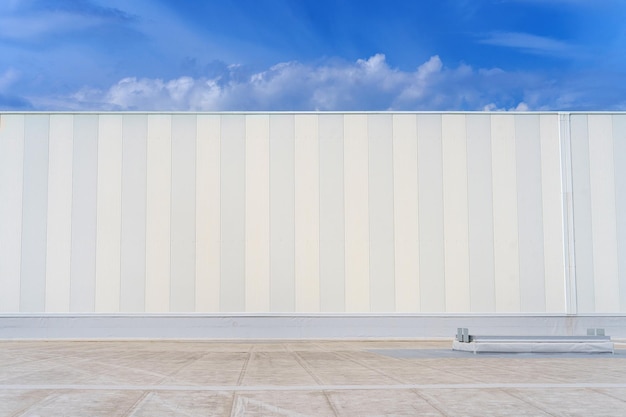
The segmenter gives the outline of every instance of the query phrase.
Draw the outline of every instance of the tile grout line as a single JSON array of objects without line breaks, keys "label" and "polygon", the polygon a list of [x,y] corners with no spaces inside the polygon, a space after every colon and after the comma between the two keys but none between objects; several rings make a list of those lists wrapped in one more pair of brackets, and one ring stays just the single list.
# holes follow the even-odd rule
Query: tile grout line
[{"label": "tile grout line", "polygon": [[165,385],[94,385],[64,384],[0,385],[0,390],[15,391],[56,390],[113,391],[218,391],[243,392],[266,391],[310,391],[333,390],[361,390],[365,391],[376,390],[402,390],[425,389],[435,390],[444,389],[570,389],[626,389],[626,383],[496,383],[460,383],[458,384],[404,384],[380,385],[268,385],[232,386],[234,385],[212,386]]},{"label": "tile grout line", "polygon": [[411,391],[416,394],[419,398],[423,399],[427,404],[436,410],[444,417],[450,417],[448,413],[447,413],[438,406],[440,405],[436,405],[434,400],[428,395],[424,393],[421,393],[419,390],[416,389]]},{"label": "tile grout line", "polygon": [[250,347],[248,351],[248,355],[243,363],[241,371],[236,383],[237,386],[241,386],[247,370],[249,363],[251,360],[254,353],[253,349],[253,345],[252,347]]},{"label": "tile grout line", "polygon": [[[318,384],[318,385],[322,385],[322,381],[318,376],[314,374],[313,370],[310,368],[306,362],[306,360],[299,355],[298,352],[294,351],[288,346],[287,347],[288,352],[292,354],[298,363]],[[339,413],[331,399],[328,394],[326,390],[322,390],[322,394],[323,394],[326,401],[329,406],[333,411],[335,417],[339,417]]]},{"label": "tile grout line", "polygon": [[[459,374],[455,372],[447,370],[446,372],[452,375],[459,377],[459,379],[472,379],[478,383],[482,383],[481,380],[474,377],[463,374]],[[442,369],[432,365],[419,362],[419,366],[433,370],[440,373],[443,373]],[[395,358],[405,363],[415,365],[415,361],[414,361],[409,358]]]},{"label": "tile grout line", "polygon": [[[240,373],[236,382],[236,386],[241,386],[249,363],[253,354],[254,348],[254,344],[248,348],[248,354],[242,365]],[[232,398],[230,410],[230,417],[236,417],[239,413],[238,411],[241,404],[240,398],[237,392],[239,390],[229,390],[232,391]]]},{"label": "tile grout line", "polygon": [[10,415],[10,417],[22,417],[26,416],[28,412],[32,410],[38,406],[40,406],[48,404],[58,397],[60,393],[50,393],[46,397],[21,409]]},{"label": "tile grout line", "polygon": [[384,377],[388,378],[401,384],[405,383],[394,376],[390,375],[383,371],[375,368],[362,362],[357,360],[350,357],[350,355],[344,352],[333,352],[334,355],[354,363],[378,374]]},{"label": "tile grout line", "polygon": [[533,401],[518,396],[507,390],[503,389],[499,389],[499,391],[504,393],[523,402],[523,403],[527,404],[536,409],[547,414],[548,415],[553,417],[557,417],[559,416],[552,413],[548,410],[538,405]]},{"label": "tile grout line", "polygon": [[618,397],[608,393],[600,390],[596,388],[588,388],[592,391],[600,394],[611,398],[616,399],[622,402],[626,402],[626,400],[623,398]]},{"label": "tile grout line", "polygon": [[147,391],[142,393],[123,415],[125,417],[130,417],[134,416],[136,412],[140,410],[140,408],[153,394],[153,392],[147,392]]}]

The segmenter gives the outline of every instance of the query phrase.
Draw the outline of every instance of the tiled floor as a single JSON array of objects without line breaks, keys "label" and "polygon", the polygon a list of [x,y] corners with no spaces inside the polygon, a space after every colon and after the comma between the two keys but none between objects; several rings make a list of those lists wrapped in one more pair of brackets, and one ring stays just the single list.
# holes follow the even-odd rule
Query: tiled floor
[{"label": "tiled floor", "polygon": [[[591,355],[580,357],[557,355],[535,357],[514,355],[446,355],[452,342],[339,342],[185,342],[181,341],[111,342],[0,342],[0,417],[91,416],[295,416],[481,416],[626,416],[626,355]],[[410,350],[423,349],[412,356]]]}]

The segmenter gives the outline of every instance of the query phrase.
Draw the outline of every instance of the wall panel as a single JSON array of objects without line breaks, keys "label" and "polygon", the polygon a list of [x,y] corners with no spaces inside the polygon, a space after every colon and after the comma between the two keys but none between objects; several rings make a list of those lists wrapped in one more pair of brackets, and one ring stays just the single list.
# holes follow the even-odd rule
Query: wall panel
[{"label": "wall panel", "polygon": [[515,117],[511,115],[491,115],[493,202],[494,252],[495,285],[496,311],[513,312],[520,311],[519,254],[517,200]]},{"label": "wall panel", "polygon": [[613,146],[612,119],[610,115],[588,115],[589,148],[589,161],[593,250],[593,277],[596,312],[604,312],[619,311],[619,291],[616,224]]},{"label": "wall panel", "polygon": [[544,273],[545,269],[543,239],[543,218],[541,160],[540,125],[539,115],[515,115],[516,166],[517,172],[517,202],[519,249],[519,281],[521,310],[529,312],[542,312],[546,310],[545,286]]},{"label": "wall panel", "polygon": [[418,216],[419,220],[420,298],[421,312],[441,312],[446,310],[445,301],[445,282],[443,189],[443,162],[441,137],[442,133],[441,120],[441,115],[431,114],[427,115],[418,115],[418,177],[419,185]]},{"label": "wall panel", "polygon": [[141,312],[145,310],[146,262],[146,213],[147,191],[147,133],[148,119],[147,115],[123,115],[122,134],[122,203],[121,254],[120,310],[124,312]]},{"label": "wall panel", "polygon": [[345,298],[346,312],[366,312],[370,310],[369,244],[368,150],[367,115],[345,115],[344,120],[344,185],[345,231]]},{"label": "wall panel", "polygon": [[178,312],[195,312],[196,289],[195,285],[196,231],[196,193],[196,147],[197,125],[196,115],[184,115],[178,114],[172,116],[172,145],[171,204],[171,236],[170,310]]},{"label": "wall panel", "polygon": [[215,312],[220,310],[220,241],[221,237],[220,226],[220,139],[221,135],[220,116],[214,115],[197,115],[196,168],[196,268],[195,275],[196,279],[195,306],[197,312]]},{"label": "wall panel", "polygon": [[246,201],[246,246],[245,250],[246,266],[245,273],[246,311],[270,311],[270,138],[269,115],[247,115],[246,120]]},{"label": "wall panel", "polygon": [[70,310],[74,312],[93,312],[95,308],[95,290],[97,211],[97,189],[98,135],[99,115],[74,115],[73,177],[72,204],[72,244]]},{"label": "wall panel", "polygon": [[370,311],[375,312],[395,311],[395,277],[394,234],[394,188],[393,165],[393,122],[392,115],[368,115],[368,140],[369,162],[368,167],[369,229],[369,246],[370,303]]},{"label": "wall panel", "polygon": [[461,312],[470,310],[469,261],[468,218],[467,160],[466,139],[466,115],[442,115],[442,124],[443,186],[444,240],[445,250],[446,312]]},{"label": "wall panel", "polygon": [[96,291],[95,310],[99,312],[116,312],[120,310],[120,276],[121,254],[121,207],[122,185],[122,115],[102,115],[99,117],[98,146],[97,208],[96,277]]},{"label": "wall panel", "polygon": [[295,211],[294,144],[294,115],[270,115],[270,122],[270,310],[280,312],[295,311]]},{"label": "wall panel", "polygon": [[545,291],[545,300],[546,312],[557,313],[566,311],[564,260],[564,220],[562,210],[561,179],[561,159],[559,137],[559,120],[557,115],[540,115],[541,177],[543,234]]},{"label": "wall panel", "polygon": [[[576,285],[578,313],[613,313],[626,311],[626,151],[626,118],[623,114],[547,113],[363,113],[95,114],[5,114],[0,117],[0,311],[11,313],[49,312],[70,313],[150,312],[415,313],[566,313],[566,278]],[[573,254],[563,246],[571,233]],[[575,263],[567,272],[565,262],[569,255]],[[573,192],[564,189],[571,180]]]},{"label": "wall panel", "polygon": [[0,115],[0,197],[0,247],[0,289],[0,312],[16,312],[20,310],[21,247],[23,200],[24,148],[24,129],[25,117],[21,115]]},{"label": "wall panel", "polygon": [[340,312],[345,310],[345,257],[344,166],[344,117],[340,115],[320,115],[318,121],[319,141],[320,221],[320,310],[324,312]]},{"label": "wall panel", "polygon": [[45,282],[47,241],[46,236],[47,232],[48,166],[48,149],[49,115],[38,115],[27,118],[24,128],[23,196],[22,210],[20,303],[20,311],[27,312],[45,311]]},{"label": "wall panel", "polygon": [[412,114],[393,115],[393,149],[394,211],[395,296],[396,312],[420,312],[419,267],[418,201],[417,152],[417,117]]},{"label": "wall panel", "polygon": [[47,248],[46,258],[45,309],[48,312],[65,312],[69,310],[70,304],[70,281],[71,259],[72,198],[73,134],[73,115],[50,115],[48,166]]},{"label": "wall panel", "polygon": [[467,143],[468,195],[468,230],[469,252],[470,302],[471,312],[490,312],[495,311],[495,282],[494,259],[493,200],[492,188],[491,128],[489,115],[466,115]]},{"label": "wall panel", "polygon": [[220,301],[221,311],[227,312],[236,311],[245,311],[245,200],[246,196],[245,167],[246,133],[245,116],[233,114],[234,115],[223,115],[221,121],[221,130],[220,189],[221,239],[220,266],[221,270],[220,293]]},{"label": "wall panel", "polygon": [[172,144],[171,131],[172,115],[148,115],[147,124],[147,149],[146,182],[147,186],[146,203],[146,273],[145,296],[145,308],[147,312],[170,311],[171,271],[171,217],[172,195]]},{"label": "wall panel", "polygon": [[319,259],[320,243],[320,235],[319,162],[318,115],[295,115],[294,167],[295,173],[295,310],[301,312],[316,312],[320,310],[320,263]]},{"label": "wall panel", "polygon": [[590,177],[589,142],[587,120],[587,115],[575,114],[570,118],[571,131],[572,172],[573,192],[574,225],[575,235],[574,245],[576,264],[577,309],[579,313],[586,313],[595,312],[594,265],[593,250]]},{"label": "wall panel", "polygon": [[612,115],[613,150],[614,166],[616,213],[617,250],[619,285],[620,303],[620,312],[626,312],[626,115]]}]

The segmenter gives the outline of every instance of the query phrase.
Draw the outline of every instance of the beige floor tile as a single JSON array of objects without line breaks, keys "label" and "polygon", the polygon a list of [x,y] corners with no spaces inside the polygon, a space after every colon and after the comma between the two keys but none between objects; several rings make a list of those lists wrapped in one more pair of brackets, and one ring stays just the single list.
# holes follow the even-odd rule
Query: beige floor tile
[{"label": "beige floor tile", "polygon": [[93,378],[93,374],[91,374],[87,371],[70,367],[62,366],[51,368],[47,368],[40,371],[35,371],[24,374],[16,375],[2,380],[0,383],[4,385],[28,385],[51,384],[58,384],[62,385],[69,384],[80,384],[90,382]]},{"label": "beige floor tile", "polygon": [[620,417],[626,415],[626,402],[621,400],[590,389],[551,389],[532,389],[516,390],[514,389],[506,390],[513,395],[550,413],[556,414],[560,416],[577,417]]},{"label": "beige floor tile", "polygon": [[610,389],[594,389],[594,391],[607,395],[624,402],[626,408],[626,388],[612,388]]},{"label": "beige floor tile", "polygon": [[257,352],[255,351],[248,362],[242,382],[243,385],[315,385],[318,383],[311,374],[304,368],[300,364],[293,354],[285,351],[281,352]]},{"label": "beige floor tile", "polygon": [[126,416],[128,411],[141,395],[141,393],[128,391],[123,392],[91,391],[56,391],[48,394],[42,397],[41,392],[35,391],[28,394],[29,395],[38,396],[38,401],[24,409],[16,410],[8,414],[0,414],[1,416],[38,417],[58,416],[69,417],[119,417]]},{"label": "beige floor tile", "polygon": [[266,417],[275,416],[284,417],[288,416],[293,417],[333,417],[335,413],[326,395],[322,392],[278,391],[266,391],[262,392],[250,392],[237,394],[233,403],[232,417]]},{"label": "beige floor tile", "polygon": [[554,416],[554,414],[547,413],[540,408],[534,406],[518,398],[507,394],[504,390],[496,389],[438,389],[434,390],[417,390],[418,394],[439,410],[447,417],[454,417],[458,416],[469,417],[529,417]]},{"label": "beige floor tile", "polygon": [[[625,416],[626,403],[626,360],[610,356],[528,358],[517,356],[428,357],[428,351],[418,358],[397,358],[369,351],[373,349],[450,349],[450,342],[398,341],[237,341],[30,342],[0,341],[0,417],[93,416],[298,416],[499,416]],[[501,385],[486,388],[479,384]],[[510,384],[529,384],[525,388]],[[596,385],[580,387],[580,383]],[[449,384],[465,384],[455,388]]]},{"label": "beige floor tile", "polygon": [[0,390],[0,417],[6,417],[21,414],[53,393],[53,391],[41,391],[19,390]]},{"label": "beige floor tile", "polygon": [[439,417],[443,415],[440,412],[421,397],[411,390],[399,390],[395,391],[375,390],[362,391],[356,390],[348,391],[331,391],[327,393],[331,402],[337,411],[338,417],[394,416],[398,417],[402,416]]},{"label": "beige floor tile", "polygon": [[230,411],[233,398],[233,394],[225,392],[187,392],[183,391],[169,392],[154,391],[145,393],[143,396],[128,413],[128,417],[167,417],[171,416],[182,417],[214,417],[230,416]]}]

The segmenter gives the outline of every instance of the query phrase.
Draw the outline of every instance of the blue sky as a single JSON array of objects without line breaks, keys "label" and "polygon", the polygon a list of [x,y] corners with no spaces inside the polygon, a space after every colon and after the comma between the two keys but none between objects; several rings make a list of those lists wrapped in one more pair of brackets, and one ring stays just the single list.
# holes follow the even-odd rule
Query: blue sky
[{"label": "blue sky", "polygon": [[0,109],[9,110],[504,110],[626,110],[626,0],[227,0],[0,0]]}]

